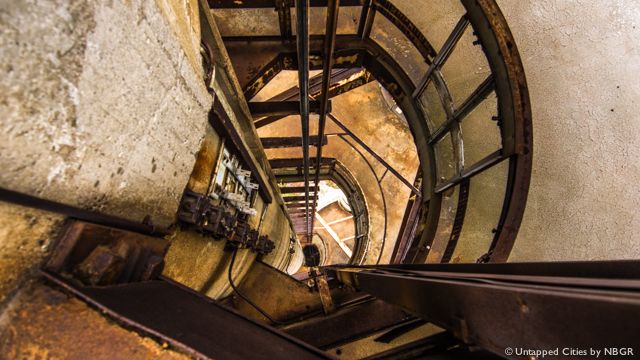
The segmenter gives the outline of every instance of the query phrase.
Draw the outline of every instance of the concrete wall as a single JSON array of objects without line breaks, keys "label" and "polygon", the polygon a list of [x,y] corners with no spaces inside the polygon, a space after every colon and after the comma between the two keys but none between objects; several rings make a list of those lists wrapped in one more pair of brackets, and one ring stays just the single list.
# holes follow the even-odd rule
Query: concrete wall
[{"label": "concrete wall", "polygon": [[[0,167],[0,187],[137,221],[149,214],[156,225],[165,226],[173,223],[176,208],[193,166],[203,135],[212,98],[203,86],[201,66],[188,58],[199,56],[198,52],[181,44],[167,17],[153,1],[80,1],[52,0],[34,2],[0,2],[0,13],[0,68],[4,69],[0,82]],[[0,302],[32,274],[48,252],[50,243],[63,220],[62,216],[2,203],[0,210],[2,229],[0,233]]]},{"label": "concrete wall", "polygon": [[138,221],[149,215],[157,225],[166,226],[172,223],[177,205],[194,163],[194,156],[203,137],[207,112],[212,100],[199,79],[201,75],[192,67],[174,34],[153,2],[72,2],[60,0],[25,3],[4,2],[3,8],[0,65],[7,73],[0,80],[0,92],[4,95],[0,112],[0,130],[4,136],[0,145],[1,187]]},{"label": "concrete wall", "polygon": [[640,2],[633,0],[602,1],[590,0],[577,2],[557,0],[529,1],[498,0],[511,28],[524,63],[532,104],[534,132],[534,147],[532,183],[525,218],[509,261],[639,258],[640,209],[640,116],[638,110],[640,95]]}]

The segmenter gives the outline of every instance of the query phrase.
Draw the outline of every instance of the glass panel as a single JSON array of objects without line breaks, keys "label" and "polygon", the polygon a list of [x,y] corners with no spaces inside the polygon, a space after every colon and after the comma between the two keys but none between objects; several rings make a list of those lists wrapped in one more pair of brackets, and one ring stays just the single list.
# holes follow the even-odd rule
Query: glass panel
[{"label": "glass panel", "polygon": [[222,36],[238,36],[261,35],[280,35],[279,23],[278,18],[278,13],[273,9],[216,9],[211,11],[220,32]]},{"label": "glass panel", "polygon": [[480,44],[474,46],[473,41],[477,40],[473,33],[473,28],[469,26],[456,46],[453,52],[441,68],[441,71],[454,101],[455,106],[459,106],[491,73],[486,57]]},{"label": "glass panel", "polygon": [[439,50],[442,46],[459,20],[466,12],[460,0],[434,0],[417,2],[414,0],[390,0],[423,34],[431,44],[435,50]]},{"label": "glass panel", "polygon": [[419,102],[427,120],[427,124],[432,132],[439,128],[446,120],[446,113],[444,109],[439,95],[432,80],[419,98]]},{"label": "glass panel", "polygon": [[370,37],[391,55],[400,65],[414,83],[417,84],[427,71],[428,66],[421,54],[404,34],[392,23],[381,14],[376,14],[372,28]]},{"label": "glass panel", "polygon": [[491,93],[488,98],[484,101],[473,111],[462,120],[461,127],[464,149],[464,153],[465,167],[469,167],[502,147],[500,129],[496,122],[491,120],[493,116],[497,115],[497,100],[495,93]]},{"label": "glass panel", "polygon": [[438,184],[443,183],[452,178],[455,174],[455,168],[453,146],[451,134],[447,133],[434,147],[437,167],[437,172]]},{"label": "glass panel", "polygon": [[[339,10],[338,17],[337,34],[356,34],[361,11],[362,11],[362,6],[352,6],[350,7],[340,7]],[[326,29],[327,9],[326,7],[311,7],[309,14],[309,35],[323,35]],[[292,27],[292,32],[295,36],[297,32],[296,25],[296,16],[295,7],[291,7]]]},{"label": "glass panel", "polygon": [[493,239],[493,229],[497,226],[501,212],[505,193],[509,162],[505,161],[471,178],[467,207],[464,222],[458,244],[450,262],[474,262],[481,256],[487,252]]}]

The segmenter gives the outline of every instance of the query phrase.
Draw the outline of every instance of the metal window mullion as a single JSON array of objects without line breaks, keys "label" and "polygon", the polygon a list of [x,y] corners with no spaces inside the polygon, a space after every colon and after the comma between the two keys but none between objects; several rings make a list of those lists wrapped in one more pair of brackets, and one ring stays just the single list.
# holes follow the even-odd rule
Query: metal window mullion
[{"label": "metal window mullion", "polygon": [[434,59],[432,63],[414,91],[412,97],[414,100],[420,97],[427,86],[430,80],[432,74],[435,70],[440,68],[444,64],[455,48],[455,47],[469,24],[469,21],[465,15],[460,19],[447,39],[439,52]]},{"label": "metal window mullion", "polygon": [[447,131],[449,130],[454,123],[459,123],[481,103],[485,100],[490,93],[494,90],[495,84],[492,73],[478,87],[463,103],[463,104],[454,111],[452,117],[447,120],[443,125],[435,131],[429,139],[429,144],[433,145],[445,136]]},{"label": "metal window mullion", "polygon": [[463,170],[460,175],[454,176],[453,178],[442,184],[437,186],[434,191],[437,194],[441,193],[460,183],[466,179],[468,179],[496,165],[509,158],[509,156],[504,154],[502,149],[500,149],[492,153],[481,160]]},{"label": "metal window mullion", "polygon": [[370,5],[369,5],[364,24],[363,23],[361,32],[359,24],[358,35],[362,40],[369,38],[371,33],[373,24],[375,17],[377,7],[375,1],[372,0]]}]

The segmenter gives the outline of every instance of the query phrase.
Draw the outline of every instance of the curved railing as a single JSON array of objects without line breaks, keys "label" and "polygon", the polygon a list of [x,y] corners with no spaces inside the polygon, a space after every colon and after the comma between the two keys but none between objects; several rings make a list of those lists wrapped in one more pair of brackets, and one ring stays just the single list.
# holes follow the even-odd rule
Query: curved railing
[{"label": "curved railing", "polygon": [[[503,262],[508,258],[524,213],[531,171],[532,139],[531,113],[524,71],[514,40],[503,16],[494,0],[469,0],[442,2],[438,8],[429,8],[430,2],[387,0],[341,1],[341,10],[348,5],[361,5],[361,14],[357,29],[353,33],[337,32],[334,55],[334,68],[363,68],[391,94],[408,122],[418,150],[422,180],[422,204],[416,234],[395,249],[392,261],[409,263],[462,261]],[[247,34],[223,37],[248,99],[256,94],[281,70],[297,70],[296,50],[292,35]],[[322,69],[323,35],[312,35],[309,39],[312,69]],[[224,2],[211,1],[213,7],[224,7]],[[244,1],[241,6],[251,7],[252,1]]]}]

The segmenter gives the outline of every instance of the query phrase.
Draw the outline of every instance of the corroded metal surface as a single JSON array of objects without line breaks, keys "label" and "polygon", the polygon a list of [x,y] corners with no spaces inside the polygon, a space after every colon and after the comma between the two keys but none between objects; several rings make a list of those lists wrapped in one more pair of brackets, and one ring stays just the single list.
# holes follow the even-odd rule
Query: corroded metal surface
[{"label": "corroded metal surface", "polygon": [[189,357],[170,349],[164,344],[126,329],[107,319],[100,313],[74,297],[39,282],[35,282],[23,288],[11,302],[0,318],[0,356],[4,359],[89,359],[103,360],[123,359],[189,359]]}]

